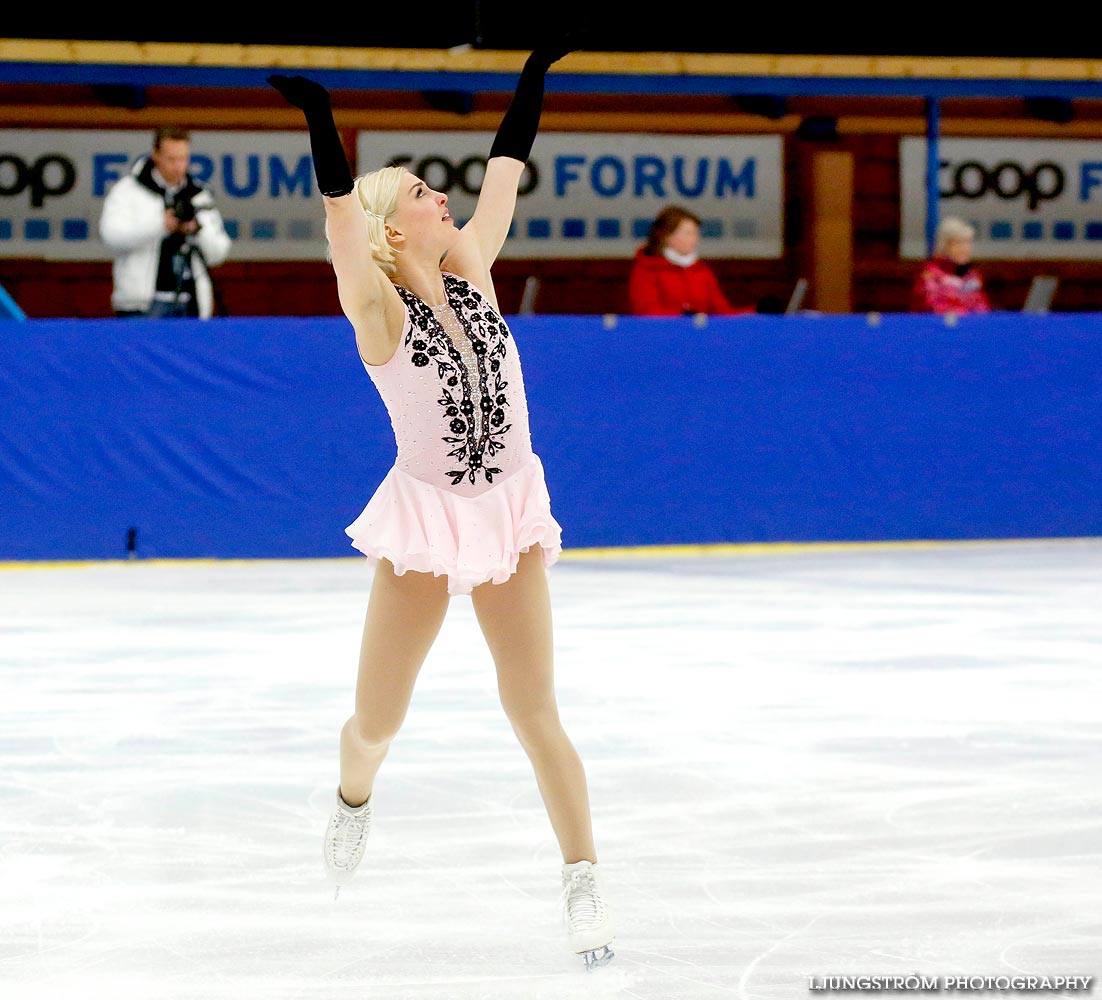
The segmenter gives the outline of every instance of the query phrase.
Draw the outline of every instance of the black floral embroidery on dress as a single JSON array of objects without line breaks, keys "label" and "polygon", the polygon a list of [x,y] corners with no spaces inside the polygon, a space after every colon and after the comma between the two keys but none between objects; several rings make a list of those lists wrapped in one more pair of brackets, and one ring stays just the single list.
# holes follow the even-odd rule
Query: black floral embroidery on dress
[{"label": "black floral embroidery on dress", "polygon": [[[411,328],[402,345],[411,350],[410,362],[419,368],[434,362],[443,387],[438,402],[442,408],[446,427],[452,433],[440,439],[453,448],[446,454],[456,459],[461,468],[449,470],[453,485],[459,485],[465,479],[474,485],[482,475],[489,484],[502,469],[493,464],[494,456],[507,446],[502,439],[512,426],[507,420],[509,382],[502,376],[502,363],[506,355],[510,332],[504,320],[470,283],[453,275],[444,275],[447,300],[471,345],[477,370],[469,371],[462,355],[429,306],[417,296],[400,286],[395,286],[410,311]],[[474,419],[476,405],[481,419]]]}]

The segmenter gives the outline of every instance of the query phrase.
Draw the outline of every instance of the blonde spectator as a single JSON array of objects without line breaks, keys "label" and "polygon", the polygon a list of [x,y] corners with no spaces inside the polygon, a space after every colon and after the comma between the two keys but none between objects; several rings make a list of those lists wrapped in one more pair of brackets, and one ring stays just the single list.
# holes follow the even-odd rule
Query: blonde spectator
[{"label": "blonde spectator", "polygon": [[912,292],[912,311],[924,312],[960,314],[991,311],[991,307],[980,276],[973,263],[975,228],[958,217],[945,217],[937,228],[935,252],[916,279]]}]

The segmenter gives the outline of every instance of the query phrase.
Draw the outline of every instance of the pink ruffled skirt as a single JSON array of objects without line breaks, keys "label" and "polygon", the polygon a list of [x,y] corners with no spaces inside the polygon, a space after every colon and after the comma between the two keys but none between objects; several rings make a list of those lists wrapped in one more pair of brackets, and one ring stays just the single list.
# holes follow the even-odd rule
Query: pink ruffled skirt
[{"label": "pink ruffled skirt", "polygon": [[352,546],[364,554],[374,568],[383,557],[392,563],[398,576],[410,570],[448,577],[448,590],[451,595],[469,594],[474,587],[485,582],[505,583],[516,570],[520,554],[537,544],[541,547],[545,568],[555,564],[561,553],[561,528],[552,515],[541,461],[534,453],[528,464],[477,497],[463,497],[414,478],[392,467],[359,517],[345,529]]}]

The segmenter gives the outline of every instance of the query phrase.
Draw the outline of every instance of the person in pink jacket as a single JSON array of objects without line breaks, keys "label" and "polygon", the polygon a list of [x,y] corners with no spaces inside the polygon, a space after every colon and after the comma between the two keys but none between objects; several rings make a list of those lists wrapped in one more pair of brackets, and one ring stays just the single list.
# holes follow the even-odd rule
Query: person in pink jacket
[{"label": "person in pink jacket", "polygon": [[700,220],[688,210],[672,206],[662,210],[653,221],[646,244],[637,251],[629,280],[629,304],[632,315],[667,316],[705,314],[724,315],[750,311],[735,309],[724,295],[712,267],[699,258]]},{"label": "person in pink jacket", "polygon": [[911,311],[959,315],[968,313],[989,312],[991,308],[982,280],[972,261],[975,232],[972,226],[957,217],[946,217],[938,226],[935,252],[917,277],[912,290]]}]

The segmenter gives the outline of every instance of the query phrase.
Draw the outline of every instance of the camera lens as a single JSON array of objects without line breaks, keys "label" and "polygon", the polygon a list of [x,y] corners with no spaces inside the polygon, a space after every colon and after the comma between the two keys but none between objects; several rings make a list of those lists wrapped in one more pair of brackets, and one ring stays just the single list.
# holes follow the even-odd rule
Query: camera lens
[{"label": "camera lens", "polygon": [[180,196],[174,201],[173,208],[174,213],[179,221],[184,222],[189,222],[194,220],[196,214],[194,206],[190,199],[185,196]]}]

